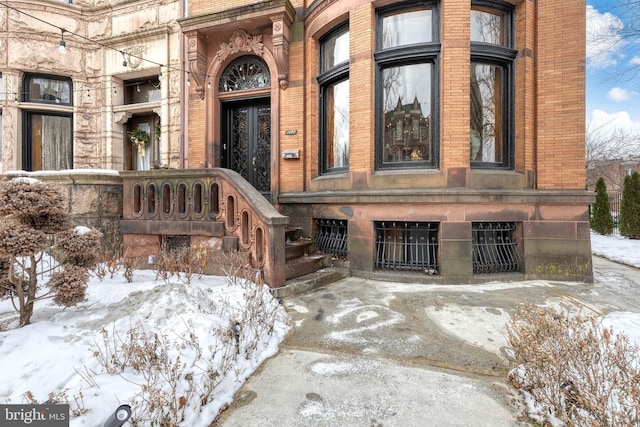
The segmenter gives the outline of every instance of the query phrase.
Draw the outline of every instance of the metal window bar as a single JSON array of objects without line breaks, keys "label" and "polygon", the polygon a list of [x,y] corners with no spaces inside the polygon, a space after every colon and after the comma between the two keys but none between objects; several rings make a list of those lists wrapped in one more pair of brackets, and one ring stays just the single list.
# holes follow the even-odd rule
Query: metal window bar
[{"label": "metal window bar", "polygon": [[438,274],[439,269],[437,256],[438,252],[438,223],[387,221],[376,223],[376,260],[375,267],[379,269],[414,271],[419,271],[429,274]]},{"label": "metal window bar", "polygon": [[347,243],[348,239],[347,224],[347,220],[329,219],[317,219],[316,222],[318,229],[316,235],[316,243],[320,251],[336,255],[336,256],[346,258],[347,256]]},{"label": "metal window bar", "polygon": [[517,243],[514,237],[514,233],[516,229],[516,223],[506,222],[485,222],[481,223],[472,223],[472,230],[473,264],[473,274],[514,272],[520,270],[520,258],[517,249]]}]

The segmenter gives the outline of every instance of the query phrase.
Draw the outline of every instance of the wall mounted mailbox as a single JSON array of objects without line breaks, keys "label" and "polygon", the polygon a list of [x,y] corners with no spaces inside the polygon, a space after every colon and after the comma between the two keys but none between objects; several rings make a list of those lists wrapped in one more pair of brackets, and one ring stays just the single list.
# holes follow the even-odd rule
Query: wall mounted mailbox
[{"label": "wall mounted mailbox", "polygon": [[300,158],[300,149],[288,149],[282,151],[282,158],[285,159],[296,159]]}]

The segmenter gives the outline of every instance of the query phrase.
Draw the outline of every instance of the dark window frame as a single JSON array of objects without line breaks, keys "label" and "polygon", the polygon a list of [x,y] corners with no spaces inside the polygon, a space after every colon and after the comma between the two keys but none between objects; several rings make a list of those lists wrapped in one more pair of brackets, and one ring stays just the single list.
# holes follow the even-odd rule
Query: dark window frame
[{"label": "dark window frame", "polygon": [[515,46],[515,7],[508,3],[497,0],[472,0],[471,9],[490,12],[497,12],[501,14],[504,20],[504,45],[471,41],[470,67],[474,63],[499,67],[503,70],[502,95],[501,93],[502,113],[501,118],[502,124],[502,162],[470,161],[470,168],[475,169],[496,169],[513,170],[515,165],[515,60],[517,53]]},{"label": "dark window frame", "polygon": [[[73,136],[74,132],[73,123],[73,114],[69,113],[35,110],[26,110],[22,112],[22,132],[23,136],[22,143],[22,168],[26,171],[34,171],[33,166],[33,129],[31,125],[31,118],[36,115],[45,116],[64,117],[70,119],[70,133],[69,150],[70,156],[68,169],[74,169],[74,140]],[[40,170],[47,170],[45,169],[37,169]]]},{"label": "dark window frame", "polygon": [[[440,89],[439,85],[441,48],[440,37],[440,2],[436,0],[421,0],[401,3],[378,9],[376,19],[376,49],[374,53],[375,71],[375,170],[390,170],[423,168],[434,169],[439,167],[439,153],[440,149],[439,128]],[[431,107],[429,127],[429,133],[431,144],[430,160],[390,163],[384,163],[384,98],[382,76],[384,69],[424,63],[432,64],[431,87]],[[401,12],[410,12],[429,8],[432,12],[432,42],[403,45],[382,49],[382,35],[383,17]]]},{"label": "dark window frame", "polygon": [[[74,93],[73,86],[73,82],[70,77],[38,73],[26,73],[23,78],[22,102],[25,102],[42,104],[66,106],[73,106],[73,99]],[[39,78],[46,79],[54,81],[58,81],[68,83],[69,89],[69,102],[63,102],[62,100],[50,99],[31,99],[31,81]]]},{"label": "dark window frame", "polygon": [[[327,91],[338,84],[350,79],[349,73],[350,65],[350,61],[346,60],[319,74],[316,79],[319,87],[319,143],[319,175],[326,175],[343,173],[349,171],[349,166],[329,168],[327,160],[328,149],[327,145],[329,138],[327,134],[328,130]],[[350,31],[348,21],[337,26],[325,35],[319,41],[319,70],[322,70],[327,59],[325,58],[323,46],[325,42]]]}]

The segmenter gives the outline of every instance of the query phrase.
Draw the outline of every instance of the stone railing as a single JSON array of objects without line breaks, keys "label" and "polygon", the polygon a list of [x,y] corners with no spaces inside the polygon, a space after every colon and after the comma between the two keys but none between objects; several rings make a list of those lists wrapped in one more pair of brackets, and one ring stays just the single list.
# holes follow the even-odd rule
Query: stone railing
[{"label": "stone railing", "polygon": [[160,170],[120,172],[123,182],[123,217],[121,228],[125,250],[130,247],[137,256],[153,255],[166,243],[163,239],[188,236],[192,248],[196,242],[204,243],[210,251],[236,251],[246,254],[252,268],[261,271],[265,282],[271,287],[282,286],[285,281],[285,228],[289,221],[288,217],[281,215],[266,199],[238,174],[229,169],[208,169]]}]

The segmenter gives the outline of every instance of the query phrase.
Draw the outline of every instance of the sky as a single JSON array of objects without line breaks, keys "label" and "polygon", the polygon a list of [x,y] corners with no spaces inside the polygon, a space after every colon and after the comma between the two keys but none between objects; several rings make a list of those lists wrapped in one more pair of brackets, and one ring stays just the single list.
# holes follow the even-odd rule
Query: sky
[{"label": "sky", "polygon": [[632,32],[630,20],[623,4],[629,0],[587,0],[587,59],[586,82],[586,118],[591,130],[603,125],[611,129],[617,128],[640,135],[640,73],[636,75],[631,70],[640,69],[640,30],[635,40],[625,36]]}]

